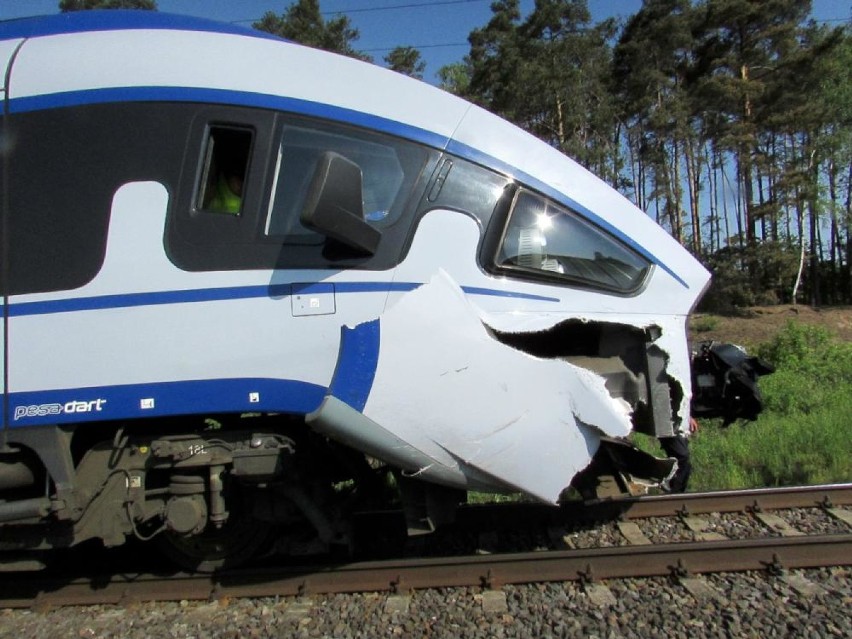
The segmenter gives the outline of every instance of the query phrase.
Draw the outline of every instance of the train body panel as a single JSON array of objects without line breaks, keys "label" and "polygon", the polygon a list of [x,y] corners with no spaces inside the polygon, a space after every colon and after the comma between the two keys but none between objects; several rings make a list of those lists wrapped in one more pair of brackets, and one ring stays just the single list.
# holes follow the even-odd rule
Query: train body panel
[{"label": "train body panel", "polygon": [[[384,307],[387,293],[380,290],[351,296],[328,294],[327,309],[315,309],[315,315],[300,314],[298,303],[312,285],[300,281],[333,283],[326,273],[219,272],[215,273],[188,273],[175,267],[163,254],[163,223],[168,204],[168,192],[158,183],[133,183],[120,187],[113,202],[106,254],[99,275],[88,284],[71,292],[16,295],[10,321],[10,385],[15,410],[10,423],[11,427],[56,421],[56,415],[21,416],[22,407],[34,404],[25,398],[45,396],[44,389],[80,391],[157,383],[196,382],[202,380],[294,380],[325,389],[334,369],[341,320],[355,322],[375,317]],[[115,419],[167,413],[177,414],[196,410],[162,407],[140,395],[135,407],[105,400],[92,418]],[[290,405],[279,405],[248,385],[241,410],[287,410]],[[361,279],[365,283],[382,277],[378,272]],[[310,336],[305,337],[304,322],[311,322]],[[77,421],[80,416],[71,414],[68,420]]]},{"label": "train body panel", "polygon": [[[28,41],[16,61],[14,86],[10,97],[20,103],[13,110],[37,106],[103,100],[149,99],[158,95],[186,101],[196,99],[202,102],[247,102],[311,113],[328,115],[385,126],[407,134],[420,136],[434,145],[445,144],[470,104],[444,93],[436,104],[434,88],[412,80],[400,88],[400,75],[378,67],[368,68],[356,60],[274,39],[242,35],[187,31],[131,29],[115,31],[58,34]],[[307,68],[321,68],[323,73],[304,73]],[[358,78],[358,91],[351,90],[353,76]],[[140,63],[140,51],[145,51],[144,63]],[[69,50],[81,52],[74,56],[67,56]]]},{"label": "train body panel", "polygon": [[[639,305],[635,297],[619,296],[576,288],[569,289],[528,282],[521,289],[513,279],[495,277],[484,272],[467,248],[479,240],[480,230],[471,218],[459,216],[449,211],[431,211],[421,220],[409,254],[397,270],[397,277],[404,281],[426,281],[440,268],[468,294],[484,325],[499,333],[521,335],[544,335],[567,323],[577,322],[582,325],[610,327],[613,335],[620,332],[619,326],[628,326],[640,331],[657,331],[652,344],[665,359],[666,383],[676,383],[680,390],[670,401],[672,405],[671,422],[656,424],[654,433],[665,436],[682,432],[689,414],[690,356],[686,341],[686,320],[695,295],[659,269],[642,292],[643,303]],[[538,357],[570,359],[571,354],[562,350],[566,345],[555,344],[533,354]],[[609,351],[605,344],[595,356],[606,357],[620,348],[614,345]],[[655,312],[660,306],[665,308],[666,303],[683,305],[675,311]],[[407,293],[391,293],[390,305],[399,302]],[[579,340],[587,339],[589,334],[581,333]],[[571,341],[569,328],[566,340]],[[589,352],[578,346],[585,355]]]},{"label": "train body panel", "polygon": [[[685,432],[691,393],[685,319],[708,283],[708,274],[680,245],[616,191],[546,144],[480,108],[419,82],[367,64],[229,26],[162,15],[110,12],[0,24],[0,60],[10,60],[2,123],[5,376],[0,488],[25,496],[14,505],[0,504],[0,522],[73,521],[72,543],[94,536],[112,542],[153,520],[181,538],[227,522],[222,476],[244,488],[260,483],[297,504],[325,542],[335,536],[333,520],[308,503],[283,460],[299,458],[301,439],[286,439],[270,419],[257,433],[238,416],[291,414],[319,433],[401,471],[404,485],[411,477],[454,489],[517,491],[554,503],[608,438],[624,438],[632,428],[663,437]],[[132,517],[120,506],[111,528],[93,522],[118,479],[102,467],[109,446],[129,487],[137,481]],[[237,418],[224,441],[180,419],[217,423],[221,414]],[[11,472],[25,462],[46,476],[46,495]],[[257,517],[280,518],[280,510],[257,503]],[[88,442],[89,433],[112,433],[112,443]],[[160,478],[150,495],[144,491],[149,471]],[[315,452],[300,459],[331,468]]]}]

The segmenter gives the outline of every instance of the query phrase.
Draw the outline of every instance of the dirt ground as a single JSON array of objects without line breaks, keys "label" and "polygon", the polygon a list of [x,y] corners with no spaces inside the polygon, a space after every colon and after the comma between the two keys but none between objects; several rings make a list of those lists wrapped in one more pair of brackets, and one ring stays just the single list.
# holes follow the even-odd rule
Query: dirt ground
[{"label": "dirt ground", "polygon": [[759,344],[769,340],[791,320],[824,327],[843,341],[852,341],[852,306],[815,308],[799,305],[779,305],[744,309],[740,316],[726,316],[698,313],[689,318],[690,340],[693,344],[700,341],[713,340],[735,343],[752,350]]}]

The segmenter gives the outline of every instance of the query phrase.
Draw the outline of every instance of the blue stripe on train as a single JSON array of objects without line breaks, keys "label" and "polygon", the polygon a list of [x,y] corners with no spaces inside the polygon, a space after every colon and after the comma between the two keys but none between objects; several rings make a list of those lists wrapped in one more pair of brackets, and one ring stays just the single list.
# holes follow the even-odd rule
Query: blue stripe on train
[{"label": "blue stripe on train", "polygon": [[[120,308],[261,298],[277,298],[290,296],[292,284],[278,284],[167,291],[143,292],[27,302],[12,302],[8,308],[8,317],[16,317]],[[410,282],[338,282],[329,284],[336,294],[351,294],[397,292],[407,292],[417,288],[422,284]],[[465,292],[472,295],[494,296],[548,302],[560,302],[558,298],[508,291],[475,287],[462,287]],[[312,283],[299,283],[298,286],[310,286]]]},{"label": "blue stripe on train", "polygon": [[362,412],[369,396],[377,369],[381,331],[379,321],[376,319],[359,325],[353,328],[343,327],[338,360],[330,388],[330,393],[355,409]]},{"label": "blue stripe on train", "polygon": [[108,11],[83,11],[28,18],[15,19],[0,22],[0,40],[40,37],[76,33],[136,29],[177,30],[233,34],[265,39],[283,40],[272,34],[237,25],[194,17],[153,11],[110,10]]},{"label": "blue stripe on train", "polygon": [[322,386],[295,380],[281,380],[262,378],[197,380],[10,393],[8,397],[10,416],[9,426],[13,428],[29,426],[195,414],[208,414],[220,412],[247,412],[252,411],[306,414],[318,408],[328,389]]}]

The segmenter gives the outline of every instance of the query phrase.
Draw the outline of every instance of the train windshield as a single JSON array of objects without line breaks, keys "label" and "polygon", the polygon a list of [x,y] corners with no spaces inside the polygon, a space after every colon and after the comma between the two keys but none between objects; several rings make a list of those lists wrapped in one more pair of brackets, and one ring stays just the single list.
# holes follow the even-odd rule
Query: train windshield
[{"label": "train windshield", "polygon": [[521,189],[516,196],[497,256],[497,267],[542,277],[550,277],[592,287],[623,293],[629,293],[638,290],[651,266],[646,260],[601,230],[567,209],[537,194]]}]

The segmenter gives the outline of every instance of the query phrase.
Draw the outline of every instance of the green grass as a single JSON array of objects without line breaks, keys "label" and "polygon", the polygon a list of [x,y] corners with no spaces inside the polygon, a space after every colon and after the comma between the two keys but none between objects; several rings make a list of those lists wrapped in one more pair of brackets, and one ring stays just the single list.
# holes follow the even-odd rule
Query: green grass
[{"label": "green grass", "polygon": [[[756,422],[735,424],[723,429],[720,420],[707,421],[691,439],[690,449],[694,468],[689,488],[693,491],[736,489],[846,482],[852,480],[852,441],[849,417],[852,413],[852,395],[847,395],[813,412],[788,415],[762,414]],[[636,434],[634,440],[640,448],[657,455],[663,454],[653,438]]]},{"label": "green grass", "polygon": [[698,333],[713,331],[717,329],[719,325],[719,317],[707,315],[698,317],[692,322],[691,326],[694,331]]},{"label": "green grass", "polygon": [[763,414],[755,423],[734,426],[724,429],[717,426],[709,426],[694,439],[692,447],[693,461],[695,469],[691,489],[699,490],[806,485],[849,481],[852,476],[852,439],[850,435],[848,415],[852,415],[852,400],[848,396],[808,414],[800,413],[789,415]]},{"label": "green grass", "polygon": [[[761,345],[756,352],[776,367],[776,372],[759,380],[766,408],[756,422],[735,424],[725,429],[716,421],[707,421],[692,439],[691,447],[694,470],[689,490],[733,489],[816,484],[852,481],[852,343],[838,341],[825,329],[791,322],[770,342]],[[653,451],[654,442],[647,440],[639,446]]]}]

